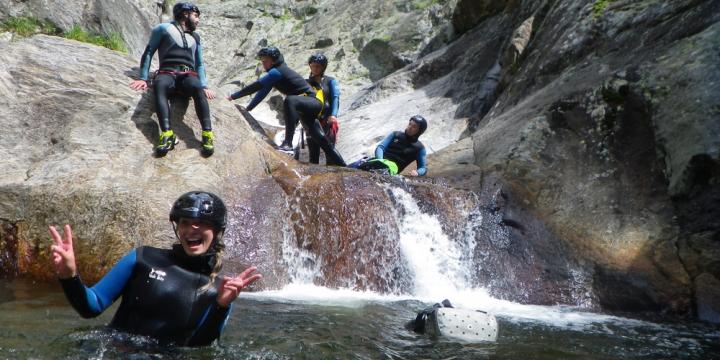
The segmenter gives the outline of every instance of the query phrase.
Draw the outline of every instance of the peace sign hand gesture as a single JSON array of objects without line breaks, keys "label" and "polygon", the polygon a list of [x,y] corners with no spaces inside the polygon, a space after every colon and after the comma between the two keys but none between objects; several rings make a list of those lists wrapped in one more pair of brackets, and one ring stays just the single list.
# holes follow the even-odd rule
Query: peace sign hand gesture
[{"label": "peace sign hand gesture", "polygon": [[66,279],[71,278],[77,275],[77,271],[73,246],[72,235],[72,231],[70,225],[64,225],[64,240],[54,226],[49,226],[49,231],[53,239],[53,244],[51,247],[53,264],[56,270],[58,277],[62,279]]},{"label": "peace sign hand gesture", "polygon": [[217,300],[218,304],[223,307],[228,307],[239,295],[242,289],[260,279],[262,275],[258,273],[252,274],[258,269],[254,266],[251,266],[236,277],[223,277],[218,293]]}]

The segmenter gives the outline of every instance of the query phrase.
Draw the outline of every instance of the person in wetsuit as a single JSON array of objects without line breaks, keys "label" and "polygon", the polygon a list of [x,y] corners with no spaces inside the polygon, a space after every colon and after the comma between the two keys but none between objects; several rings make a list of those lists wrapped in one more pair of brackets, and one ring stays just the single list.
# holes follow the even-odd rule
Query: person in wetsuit
[{"label": "person in wetsuit", "polygon": [[153,82],[153,87],[155,95],[155,106],[160,128],[160,134],[159,141],[155,149],[157,156],[164,156],[178,143],[177,138],[170,126],[170,108],[168,98],[169,94],[174,91],[186,96],[192,96],[196,113],[201,122],[202,130],[202,145],[201,154],[206,157],[214,154],[214,135],[212,128],[208,99],[214,99],[216,94],[208,88],[202,54],[202,48],[199,35],[194,31],[199,23],[200,12],[197,6],[187,2],[179,2],[173,8],[174,21],[157,25],[152,31],[149,42],[141,58],[140,71],[140,78],[129,85],[134,90],[146,90],[150,77],[149,71],[153,55],[157,51],[159,55],[159,68]]},{"label": "person in wetsuit", "polygon": [[64,292],[71,305],[84,318],[97,317],[119,297],[123,298],[109,326],[118,330],[154,338],[162,343],[183,346],[205,346],[218,339],[229,317],[233,302],[244,288],[261,278],[255,267],[250,267],[236,277],[218,277],[222,264],[222,256],[225,245],[222,240],[226,225],[226,208],[221,199],[210,192],[194,191],[182,195],[175,201],[169,216],[179,242],[170,249],[165,249],[143,246],[133,250],[126,255],[96,284],[91,289],[84,285],[77,272],[71,227],[65,224],[63,237],[53,225],[48,227],[54,243],[51,247],[52,261]]},{"label": "person in wetsuit", "polygon": [[352,163],[349,167],[392,175],[400,173],[410,164],[416,160],[417,169],[410,172],[409,176],[423,176],[427,174],[426,159],[426,151],[424,146],[418,139],[424,133],[427,128],[427,120],[418,114],[410,118],[408,125],[404,132],[398,131],[394,131],[384,138],[376,148],[375,153],[375,157],[370,159],[363,159]]},{"label": "person in wetsuit", "polygon": [[302,121],[304,127],[325,153],[328,165],[346,166],[345,162],[332,143],[325,137],[320,124],[317,118],[323,109],[324,104],[316,97],[316,91],[296,72],[288,67],[280,51],[274,47],[264,47],[257,53],[264,69],[267,73],[258,80],[227,97],[230,101],[255,93],[253,98],[246,108],[249,112],[255,108],[267,95],[273,87],[286,96],[284,102],[285,130],[285,138],[278,149],[285,152],[293,152],[292,141],[298,120]]},{"label": "person in wetsuit", "polygon": [[[325,75],[325,71],[328,65],[328,58],[323,54],[313,54],[308,60],[308,65],[310,69],[310,77],[306,80],[314,89],[323,91],[324,106],[321,114],[318,120],[325,136],[332,145],[335,146],[339,129],[338,118],[337,120],[339,106],[340,90],[337,80],[335,78]],[[309,153],[309,162],[315,164],[319,164],[320,149],[320,145],[314,138],[310,137],[307,141]]]}]

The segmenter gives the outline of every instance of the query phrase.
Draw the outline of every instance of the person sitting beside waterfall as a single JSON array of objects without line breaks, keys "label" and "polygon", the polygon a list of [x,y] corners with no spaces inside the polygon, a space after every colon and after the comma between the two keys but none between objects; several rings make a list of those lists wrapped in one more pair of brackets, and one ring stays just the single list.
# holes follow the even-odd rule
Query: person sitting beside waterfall
[{"label": "person sitting beside waterfall", "polygon": [[349,167],[357,168],[362,170],[394,175],[401,173],[406,167],[414,161],[417,163],[417,168],[409,172],[409,176],[423,176],[427,174],[426,157],[426,151],[424,146],[418,139],[424,133],[427,128],[427,121],[422,115],[415,115],[409,119],[409,123],[404,131],[394,131],[384,138],[376,148],[374,158],[366,158],[352,163]]},{"label": "person sitting beside waterfall", "polygon": [[64,292],[71,305],[84,318],[96,317],[121,296],[122,301],[110,324],[111,328],[139,335],[152,337],[162,343],[183,346],[200,346],[209,345],[220,336],[229,317],[233,301],[237,298],[242,290],[262,277],[253,265],[235,277],[218,276],[222,263],[222,256],[225,246],[222,238],[226,227],[226,207],[220,198],[210,192],[194,191],[183,194],[175,201],[169,215],[178,242],[170,250],[144,246],[133,250],[122,258],[97,284],[90,288],[84,285],[78,274],[74,252],[72,231],[69,224],[64,227],[63,237],[53,225],[48,228],[55,244],[51,246],[52,261]]},{"label": "person sitting beside waterfall", "polygon": [[346,166],[345,162],[332,143],[325,137],[320,124],[317,118],[322,111],[324,106],[323,102],[316,97],[317,93],[298,73],[288,67],[280,51],[275,47],[266,47],[259,50],[257,55],[266,73],[259,80],[226,97],[231,101],[255,93],[253,98],[246,108],[249,112],[264,99],[273,87],[286,96],[284,102],[285,130],[285,139],[277,150],[293,153],[292,143],[296,125],[300,120],[308,133],[319,145],[325,153],[328,165]]},{"label": "person sitting beside waterfall", "polygon": [[215,99],[215,94],[208,87],[202,55],[202,49],[199,35],[194,31],[199,23],[200,11],[196,5],[186,2],[179,2],[173,8],[174,22],[159,24],[153,29],[147,46],[141,58],[140,71],[140,79],[131,82],[130,88],[134,90],[145,90],[150,80],[149,70],[153,54],[158,50],[159,62],[159,68],[153,82],[156,109],[160,130],[159,142],[155,148],[155,152],[158,157],[165,156],[177,143],[177,138],[170,125],[170,116],[168,96],[172,91],[176,91],[186,96],[192,96],[197,116],[200,120],[202,132],[201,154],[206,157],[214,154],[214,135],[212,128],[208,99]]}]

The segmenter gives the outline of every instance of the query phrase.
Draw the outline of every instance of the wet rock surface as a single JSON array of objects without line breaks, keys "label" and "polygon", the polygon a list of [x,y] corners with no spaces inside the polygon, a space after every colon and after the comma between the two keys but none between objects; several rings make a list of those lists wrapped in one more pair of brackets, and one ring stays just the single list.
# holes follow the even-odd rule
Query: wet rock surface
[{"label": "wet rock surface", "polygon": [[[27,15],[55,18],[63,29],[75,24],[123,33],[130,51],[124,54],[42,34],[24,39],[5,33],[1,35],[0,103],[2,166],[0,177],[3,274],[49,278],[47,223],[75,225],[82,274],[92,281],[130,248],[142,244],[166,246],[174,241],[166,211],[181,192],[202,187],[228,199],[235,226],[226,234],[230,256],[226,270],[234,272],[253,262],[267,275],[262,286],[275,288],[290,281],[285,244],[313,253],[323,284],[400,293],[413,286],[395,244],[397,205],[385,186],[400,186],[412,193],[426,211],[440,218],[444,231],[456,241],[467,238],[470,223],[475,244],[475,284],[487,286],[496,296],[526,303],[580,305],[591,309],[646,311],[697,316],[715,322],[718,277],[720,153],[718,42],[720,1],[614,1],[599,9],[593,1],[501,2],[446,1],[422,9],[412,2],[204,1],[201,31],[211,87],[223,95],[255,80],[262,73],[253,55],[265,45],[279,45],[290,65],[304,75],[308,56],[320,50],[331,58],[329,73],[339,79],[343,90],[339,150],[350,161],[371,150],[389,131],[402,129],[411,115],[422,112],[432,123],[422,140],[430,151],[429,178],[402,183],[352,171],[301,165],[272,151],[265,138],[250,128],[231,104],[221,99],[211,103],[218,150],[212,158],[199,157],[199,126],[191,104],[176,100],[173,122],[182,143],[162,160],[151,156],[158,131],[150,95],[128,90],[151,27],[166,17],[151,6],[123,2],[69,3],[61,9],[35,2],[0,2],[0,17]],[[277,106],[262,105],[252,112],[267,128],[278,127]]]}]

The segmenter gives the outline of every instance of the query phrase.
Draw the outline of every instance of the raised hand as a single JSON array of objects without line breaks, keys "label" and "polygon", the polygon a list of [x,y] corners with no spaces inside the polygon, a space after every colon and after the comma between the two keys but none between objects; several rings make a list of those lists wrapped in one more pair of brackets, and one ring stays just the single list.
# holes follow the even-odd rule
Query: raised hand
[{"label": "raised hand", "polygon": [[59,278],[64,279],[71,278],[77,275],[77,270],[73,246],[72,233],[70,225],[64,225],[64,239],[59,233],[54,226],[49,226],[49,231],[53,239],[53,244],[51,247],[53,264]]},{"label": "raised hand", "polygon": [[263,277],[258,273],[253,273],[258,269],[254,266],[251,266],[236,277],[223,277],[218,293],[217,300],[218,304],[223,307],[228,307],[239,295],[242,289],[247,286],[248,286]]}]

